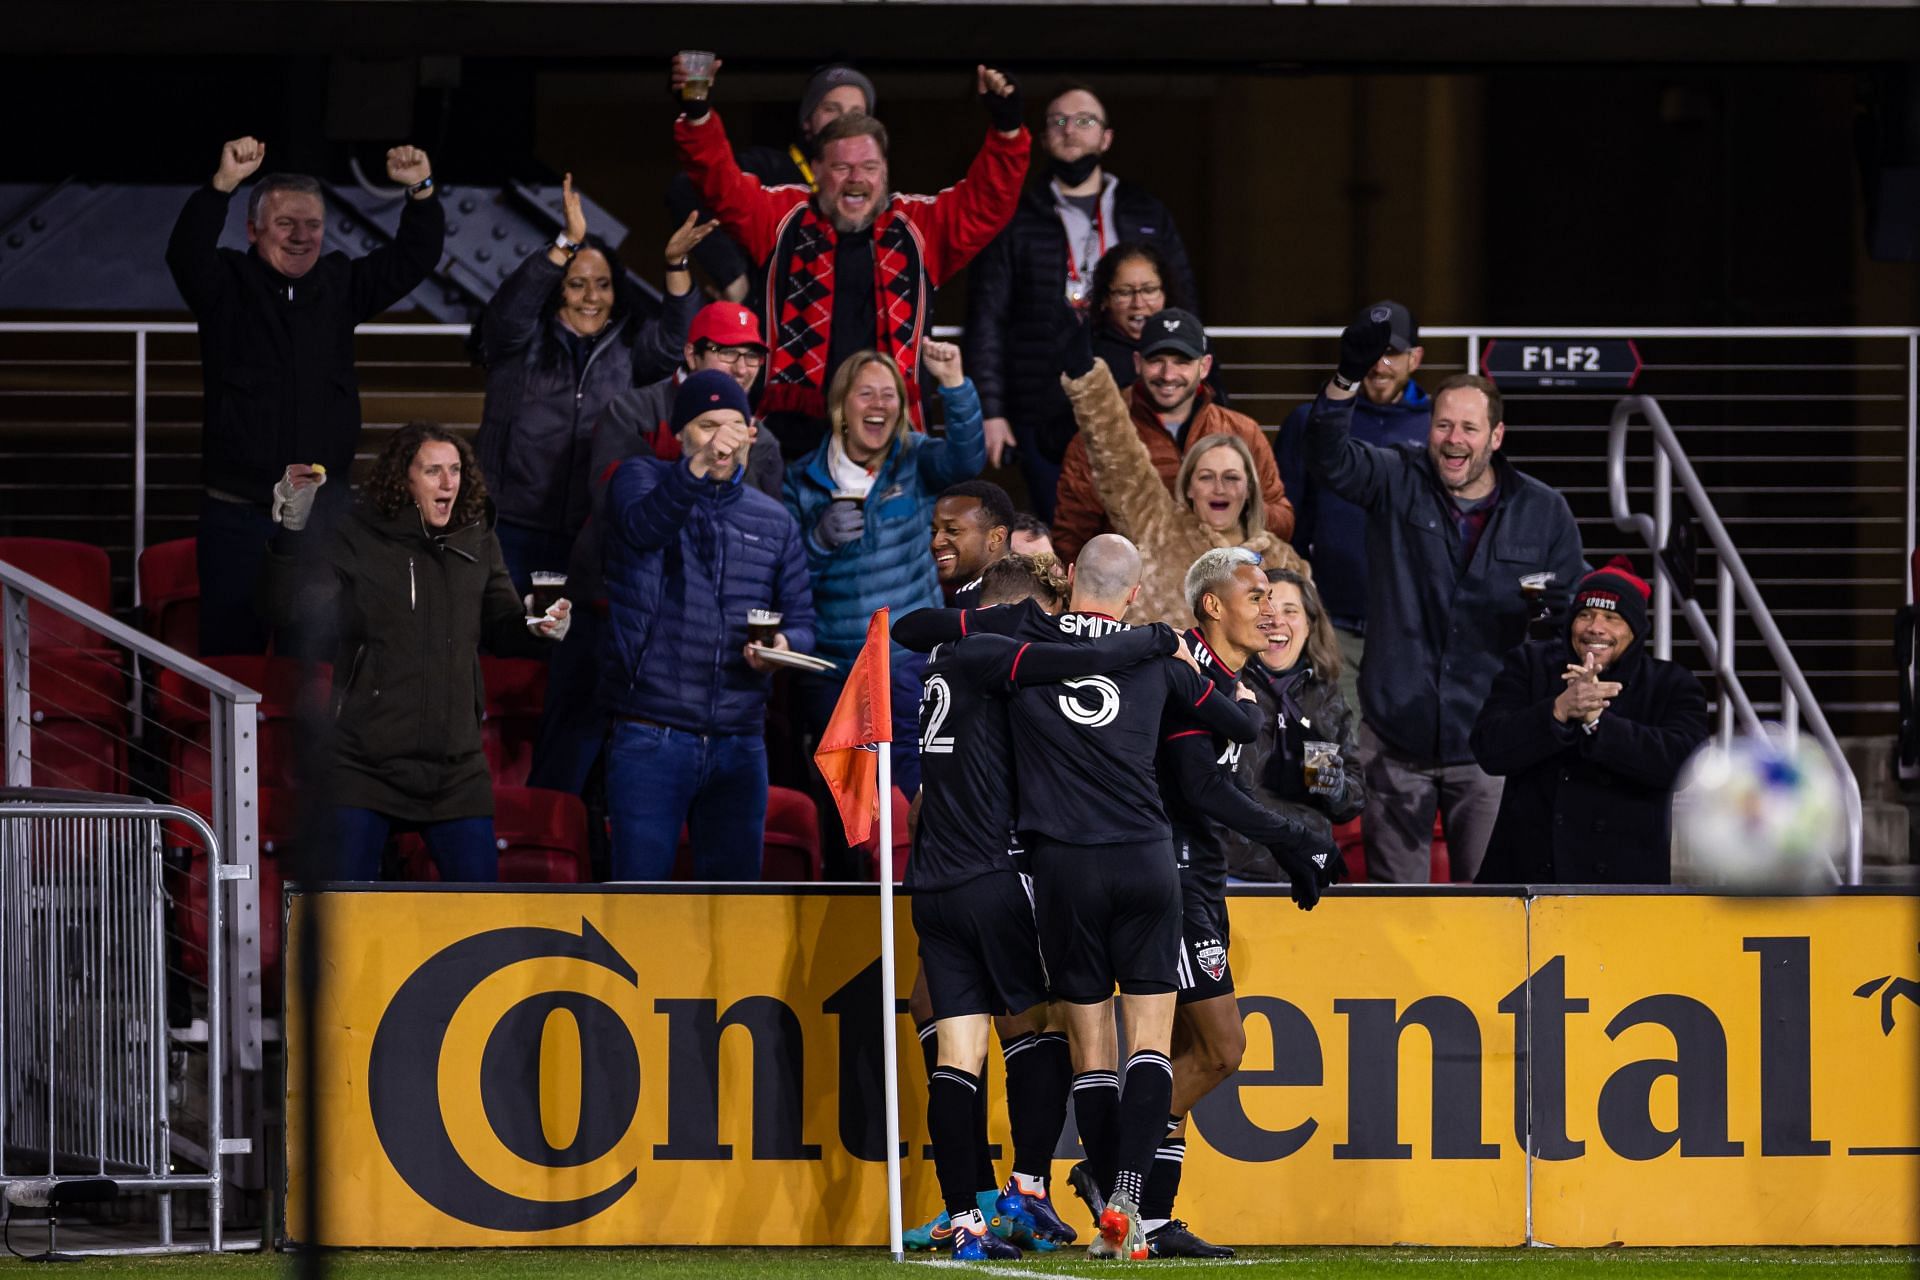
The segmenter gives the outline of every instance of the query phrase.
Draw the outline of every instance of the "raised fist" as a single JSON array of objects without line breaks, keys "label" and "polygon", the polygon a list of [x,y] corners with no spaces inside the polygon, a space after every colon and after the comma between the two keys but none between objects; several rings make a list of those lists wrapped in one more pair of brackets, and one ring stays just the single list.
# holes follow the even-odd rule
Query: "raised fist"
[{"label": "raised fist", "polygon": [[1391,315],[1383,305],[1361,314],[1341,334],[1338,373],[1347,382],[1360,382],[1389,349],[1392,340]]},{"label": "raised fist", "polygon": [[264,144],[255,138],[248,136],[226,142],[222,148],[218,168],[211,184],[222,193],[231,193],[239,184],[256,172],[264,161],[266,149]]},{"label": "raised fist", "polygon": [[1023,126],[1024,108],[1022,98],[1015,83],[1003,73],[984,64],[976,66],[976,89],[995,129],[1003,133],[1017,133]]},{"label": "raised fist", "polygon": [[431,168],[427,153],[416,147],[403,145],[390,149],[387,155],[387,174],[390,180],[403,185],[412,186],[431,176]]},{"label": "raised fist", "polygon": [[964,381],[961,350],[957,345],[928,337],[923,339],[920,350],[921,363],[938,381],[942,386],[957,387]]}]

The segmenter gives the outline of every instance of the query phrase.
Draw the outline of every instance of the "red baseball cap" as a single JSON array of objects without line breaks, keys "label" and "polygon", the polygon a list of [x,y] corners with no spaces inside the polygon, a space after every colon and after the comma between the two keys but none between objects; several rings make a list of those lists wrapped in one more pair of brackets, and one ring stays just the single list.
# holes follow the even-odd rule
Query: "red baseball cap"
[{"label": "red baseball cap", "polygon": [[758,318],[750,309],[731,302],[713,302],[702,308],[691,322],[688,339],[690,343],[709,342],[716,346],[754,346],[764,350],[767,345],[762,335]]}]

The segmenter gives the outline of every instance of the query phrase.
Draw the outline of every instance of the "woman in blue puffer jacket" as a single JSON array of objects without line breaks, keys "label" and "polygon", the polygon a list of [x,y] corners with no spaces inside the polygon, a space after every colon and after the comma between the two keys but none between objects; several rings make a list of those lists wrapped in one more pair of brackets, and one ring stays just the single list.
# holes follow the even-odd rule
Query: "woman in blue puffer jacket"
[{"label": "woman in blue puffer jacket", "polygon": [[[830,716],[847,670],[863,643],[871,614],[884,605],[897,617],[916,609],[941,605],[942,595],[928,542],[932,510],[942,490],[979,474],[985,464],[982,410],[974,386],[963,374],[959,347],[929,338],[921,342],[921,367],[936,379],[947,422],[944,437],[914,432],[906,410],[904,382],[893,360],[872,349],[847,357],[836,373],[828,392],[830,430],[824,443],[788,468],[784,500],[804,533],[817,620],[816,653],[839,663],[840,673],[796,681],[795,692],[802,724],[817,737]],[[910,798],[918,791],[917,713],[924,657],[893,646],[894,783]]]}]

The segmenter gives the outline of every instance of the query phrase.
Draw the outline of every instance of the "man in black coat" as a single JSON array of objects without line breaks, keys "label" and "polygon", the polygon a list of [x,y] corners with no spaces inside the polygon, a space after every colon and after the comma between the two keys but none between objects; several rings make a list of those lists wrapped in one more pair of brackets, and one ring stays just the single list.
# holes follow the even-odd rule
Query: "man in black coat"
[{"label": "man in black coat", "polygon": [[1171,214],[1154,195],[1103,170],[1103,160],[1114,139],[1104,106],[1090,90],[1072,86],[1047,103],[1042,139],[1049,163],[1047,183],[1026,190],[1010,223],[970,267],[966,360],[982,399],[989,465],[999,467],[1009,445],[1016,451],[1029,486],[1030,508],[1050,523],[1061,458],[1075,430],[1074,418],[1059,384],[1060,350],[1075,324],[1084,320],[1094,267],[1108,249],[1123,241],[1151,242],[1167,259],[1172,305],[1198,309],[1193,272]]},{"label": "man in black coat", "polygon": [[1670,880],[1671,809],[1675,781],[1686,759],[1710,734],[1706,700],[1699,680],[1682,665],[1653,657],[1645,648],[1647,585],[1619,561],[1586,576],[1575,591],[1568,639],[1529,642],[1508,654],[1470,737],[1474,755],[1488,774],[1507,776],[1499,812],[1477,883],[1665,884]]},{"label": "man in black coat", "polygon": [[362,424],[354,359],[354,328],[400,301],[425,279],[439,261],[445,234],[444,212],[434,196],[428,156],[413,146],[396,147],[387,153],[387,177],[408,189],[395,241],[356,259],[324,251],[325,209],[318,181],[299,174],[271,174],[255,186],[248,199],[249,253],[218,248],[229,199],[264,162],[265,145],[250,136],[224,144],[217,173],[190,197],[172,232],[165,258],[177,286],[199,323],[204,385],[203,496],[197,547],[202,655],[265,652],[270,632],[253,607],[273,527],[267,511],[272,489],[289,465],[318,465],[341,481],[333,491],[343,501]]}]

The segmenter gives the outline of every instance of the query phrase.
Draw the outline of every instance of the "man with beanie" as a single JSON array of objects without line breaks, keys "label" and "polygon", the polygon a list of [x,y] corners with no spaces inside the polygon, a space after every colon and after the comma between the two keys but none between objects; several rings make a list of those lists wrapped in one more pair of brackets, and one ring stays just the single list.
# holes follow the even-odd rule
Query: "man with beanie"
[{"label": "man with beanie", "polygon": [[1125,241],[1155,245],[1169,265],[1169,305],[1197,308],[1196,286],[1187,253],[1168,208],[1146,190],[1103,169],[1115,136],[1102,101],[1085,87],[1071,86],[1056,94],[1045,107],[1042,138],[1049,180],[1026,191],[1009,225],[981,255],[969,274],[966,355],[983,404],[989,466],[1000,467],[1009,446],[1016,452],[1028,485],[1031,508],[1045,521],[1051,522],[1062,457],[1075,431],[1074,416],[1058,384],[1059,350],[1075,325],[1085,322],[1094,267],[1110,247]]},{"label": "man with beanie", "polygon": [[692,837],[696,880],[753,880],[759,878],[768,785],[764,732],[771,665],[748,645],[748,611],[769,609],[782,615],[772,649],[807,652],[813,645],[814,615],[800,529],[782,504],[744,483],[753,434],[747,397],[731,375],[705,369],[688,377],[676,393],[670,424],[681,450],[677,461],[639,455],[624,461],[611,479],[604,506],[608,624],[599,696],[614,720],[607,746],[607,786],[613,833],[612,865],[615,880],[664,880],[671,875],[683,822]]},{"label": "man with beanie", "polygon": [[1368,878],[1389,884],[1427,881],[1435,811],[1441,815],[1454,880],[1472,880],[1480,865],[1498,808],[1501,783],[1477,766],[1467,738],[1505,654],[1523,641],[1533,606],[1520,580],[1545,573],[1547,607],[1562,612],[1583,567],[1579,529],[1561,494],[1516,469],[1498,453],[1504,438],[1503,397],[1491,380],[1463,373],[1447,380],[1434,395],[1431,427],[1424,443],[1382,447],[1354,438],[1349,427],[1361,386],[1393,345],[1393,309],[1382,303],[1358,317],[1342,334],[1338,369],[1310,411],[1304,440],[1308,473],[1326,489],[1365,511],[1369,556],[1380,569],[1366,578],[1368,637],[1376,659],[1365,666],[1359,682],[1366,804],[1363,824]]},{"label": "man with beanie", "polygon": [[[1349,705],[1359,707],[1358,676],[1364,653],[1367,581],[1366,512],[1314,481],[1304,459],[1306,426],[1312,402],[1298,406],[1284,422],[1273,444],[1279,471],[1295,513],[1293,545],[1314,567],[1315,582],[1338,637],[1342,660],[1341,689]],[[1431,401],[1414,380],[1424,355],[1416,319],[1405,305],[1385,299],[1366,309],[1385,308],[1389,314],[1390,339],[1387,350],[1361,380],[1352,415],[1349,434],[1361,442],[1385,448],[1424,444],[1431,426]]]},{"label": "man with beanie", "polygon": [[[671,462],[681,459],[682,449],[671,421],[676,395],[688,376],[714,369],[732,378],[749,397],[766,360],[757,314],[738,304],[715,301],[698,312],[691,323],[682,368],[665,379],[617,394],[595,422],[591,439],[589,478],[590,516],[573,543],[568,562],[569,597],[581,602],[567,639],[556,648],[549,663],[547,692],[527,784],[581,795],[606,737],[607,716],[596,695],[607,601],[602,571],[605,552],[605,493],[614,472],[628,457],[651,456]],[[785,475],[778,445],[750,418],[754,431],[744,470],[746,484],[778,500]]]},{"label": "man with beanie", "polygon": [[1680,664],[1654,657],[1646,650],[1648,586],[1621,557],[1579,581],[1566,638],[1528,642],[1509,653],[1474,726],[1470,744],[1486,772],[1507,778],[1495,827],[1477,883],[1664,885],[1670,881],[1671,803],[1679,769],[1710,732],[1705,693],[1698,678]]},{"label": "man with beanie", "polygon": [[[808,159],[819,187],[770,186],[741,169],[709,97],[687,98],[674,130],[683,166],[710,209],[766,274],[760,301],[770,348],[763,402],[768,426],[790,459],[816,448],[826,431],[826,391],[842,361],[871,348],[889,356],[901,371],[914,424],[921,425],[920,343],[930,330],[934,294],[992,240],[1012,215],[1028,163],[1029,141],[1015,84],[999,72],[979,65],[974,82],[991,127],[965,178],[933,196],[904,195],[890,190],[887,130],[871,115],[841,116],[811,138]],[[675,62],[676,86],[684,89],[685,71]]]}]

